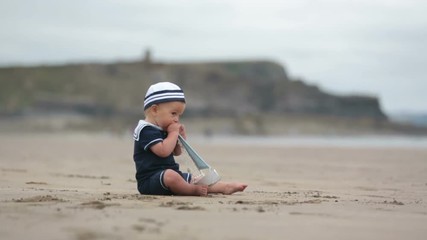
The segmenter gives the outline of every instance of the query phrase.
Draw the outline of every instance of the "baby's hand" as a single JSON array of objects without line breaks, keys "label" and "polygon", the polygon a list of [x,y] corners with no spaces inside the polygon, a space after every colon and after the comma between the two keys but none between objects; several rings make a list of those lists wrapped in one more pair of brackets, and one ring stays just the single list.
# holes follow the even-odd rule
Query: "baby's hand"
[{"label": "baby's hand", "polygon": [[175,131],[179,133],[182,125],[178,123],[173,123],[169,125],[167,129],[167,131],[168,133],[175,132]]}]

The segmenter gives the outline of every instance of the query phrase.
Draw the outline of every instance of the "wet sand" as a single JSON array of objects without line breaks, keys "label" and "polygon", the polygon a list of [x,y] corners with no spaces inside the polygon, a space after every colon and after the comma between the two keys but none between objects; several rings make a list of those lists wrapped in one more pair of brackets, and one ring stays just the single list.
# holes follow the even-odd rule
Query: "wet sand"
[{"label": "wet sand", "polygon": [[153,196],[139,195],[136,190],[135,173],[132,157],[133,145],[131,138],[99,134],[1,134],[0,139],[0,239],[76,239],[80,240],[101,239],[313,239],[424,239],[427,235],[427,149],[406,147],[297,146],[266,145],[199,142],[189,140],[193,146],[221,174],[223,181],[240,181],[250,184],[246,191],[229,196],[213,195],[205,197]]}]

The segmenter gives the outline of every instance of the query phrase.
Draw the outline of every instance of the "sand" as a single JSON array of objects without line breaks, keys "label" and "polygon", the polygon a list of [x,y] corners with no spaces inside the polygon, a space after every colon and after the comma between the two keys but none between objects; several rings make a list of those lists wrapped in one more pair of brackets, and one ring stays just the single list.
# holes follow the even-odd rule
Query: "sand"
[{"label": "sand", "polygon": [[205,159],[219,171],[224,181],[240,181],[250,184],[245,192],[228,196],[211,194],[207,197],[148,196],[137,194],[132,156],[133,146],[130,138],[99,134],[74,134],[59,133],[55,134],[0,134],[0,239],[75,239],[79,240],[106,239],[308,239],[426,239],[427,232],[427,149],[406,147],[297,146],[289,145],[222,144],[218,142],[190,142]]}]

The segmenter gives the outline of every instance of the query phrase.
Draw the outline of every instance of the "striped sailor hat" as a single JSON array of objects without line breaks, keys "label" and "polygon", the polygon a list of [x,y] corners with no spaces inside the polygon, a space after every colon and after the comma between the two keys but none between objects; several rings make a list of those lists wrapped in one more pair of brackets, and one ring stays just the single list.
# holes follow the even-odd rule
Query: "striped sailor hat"
[{"label": "striped sailor hat", "polygon": [[151,85],[147,91],[144,101],[144,110],[148,109],[148,108],[154,104],[156,104],[174,101],[178,101],[186,103],[185,102],[185,98],[183,90],[178,86],[175,84],[168,82],[161,82]]}]

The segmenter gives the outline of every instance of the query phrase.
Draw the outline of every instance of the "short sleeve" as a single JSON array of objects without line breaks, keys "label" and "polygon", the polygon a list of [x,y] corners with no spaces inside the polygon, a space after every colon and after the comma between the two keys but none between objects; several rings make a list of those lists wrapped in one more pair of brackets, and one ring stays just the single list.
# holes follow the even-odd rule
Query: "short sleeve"
[{"label": "short sleeve", "polygon": [[163,133],[154,127],[148,126],[142,129],[140,133],[140,137],[138,142],[140,147],[144,149],[146,151],[152,146],[155,144],[163,141]]}]

